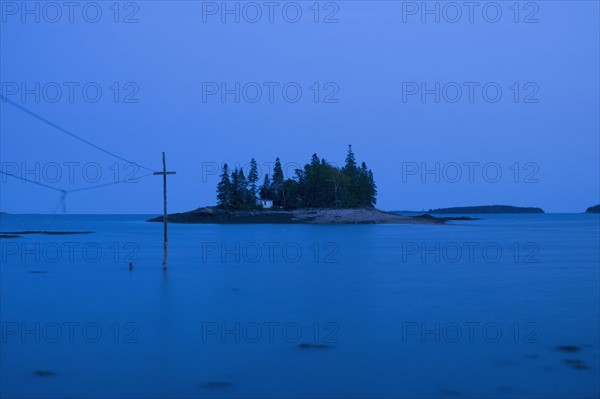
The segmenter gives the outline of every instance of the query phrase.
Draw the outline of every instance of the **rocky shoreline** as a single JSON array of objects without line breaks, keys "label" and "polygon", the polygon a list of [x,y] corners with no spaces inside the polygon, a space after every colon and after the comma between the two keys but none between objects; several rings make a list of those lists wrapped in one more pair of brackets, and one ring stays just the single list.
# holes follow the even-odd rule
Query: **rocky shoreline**
[{"label": "rocky shoreline", "polygon": [[[370,208],[344,209],[320,209],[282,210],[244,210],[232,211],[219,209],[215,207],[203,207],[190,212],[178,213],[168,215],[169,223],[230,224],[429,224],[444,224],[449,218],[436,218],[429,215],[406,216]],[[151,222],[163,222],[163,216],[147,220]]]}]

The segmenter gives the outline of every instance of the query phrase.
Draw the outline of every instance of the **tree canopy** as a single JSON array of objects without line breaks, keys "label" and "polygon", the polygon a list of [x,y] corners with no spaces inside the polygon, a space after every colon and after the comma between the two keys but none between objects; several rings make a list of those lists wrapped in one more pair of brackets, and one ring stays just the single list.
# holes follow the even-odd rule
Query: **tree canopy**
[{"label": "tree canopy", "polygon": [[235,168],[230,175],[228,166],[224,163],[220,181],[217,186],[217,199],[219,208],[236,210],[261,208],[257,203],[257,198],[272,200],[275,208],[291,209],[304,208],[346,208],[373,207],[376,203],[377,189],[372,172],[363,161],[359,167],[351,147],[349,145],[344,167],[340,168],[333,165],[313,154],[310,163],[306,164],[303,169],[295,169],[295,177],[285,179],[280,159],[276,158],[272,177],[266,174],[261,186],[257,188],[258,176],[258,169],[255,159],[251,160],[247,179],[242,168]]}]

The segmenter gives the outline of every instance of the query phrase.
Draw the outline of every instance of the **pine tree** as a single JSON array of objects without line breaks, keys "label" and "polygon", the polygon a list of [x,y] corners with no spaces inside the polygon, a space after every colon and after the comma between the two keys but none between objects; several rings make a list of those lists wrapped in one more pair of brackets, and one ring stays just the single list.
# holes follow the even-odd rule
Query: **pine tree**
[{"label": "pine tree", "polygon": [[265,174],[265,177],[262,185],[259,190],[259,195],[261,199],[273,199],[271,193],[271,182],[268,174]]},{"label": "pine tree", "polygon": [[344,171],[346,174],[350,175],[356,173],[357,167],[355,156],[352,150],[352,146],[350,144],[348,147],[348,151],[345,162]]},{"label": "pine tree", "polygon": [[376,186],[373,174],[371,170],[370,169],[368,173],[369,181],[369,191],[370,199],[369,197],[370,207],[374,207],[377,201],[377,186]]},{"label": "pine tree", "polygon": [[217,193],[218,207],[224,209],[228,209],[231,207],[232,195],[232,184],[229,175],[228,166],[225,162],[222,169],[221,179],[217,186]]},{"label": "pine tree", "polygon": [[357,170],[356,183],[356,192],[357,206],[362,207],[366,207],[370,205],[369,196],[369,189],[368,170],[365,162],[361,162],[361,167]]},{"label": "pine tree", "polygon": [[257,187],[258,177],[259,179],[257,163],[253,157],[250,162],[250,168],[248,176],[249,189],[253,200],[255,201],[257,196],[257,191],[258,191]]},{"label": "pine tree", "polygon": [[231,207],[236,210],[241,209],[242,203],[242,196],[240,190],[240,185],[239,172],[236,167],[231,174],[231,184],[232,188],[231,193],[232,191],[231,198]]},{"label": "pine tree", "polygon": [[240,189],[242,200],[242,209],[252,209],[256,207],[256,197],[253,193],[249,185],[249,180],[246,178],[242,169],[240,169],[240,176],[239,174],[240,182]]},{"label": "pine tree", "polygon": [[349,145],[344,167],[342,171],[347,177],[347,183],[346,185],[343,206],[352,208],[360,206],[360,192],[359,171],[356,164],[355,156],[352,150],[352,146]]},{"label": "pine tree", "polygon": [[285,200],[284,186],[283,185],[284,181],[284,177],[282,168],[281,163],[279,158],[276,158],[273,173],[272,186],[271,184],[274,205],[278,206],[282,206]]},{"label": "pine tree", "polygon": [[301,205],[300,199],[298,193],[299,184],[296,180],[292,179],[286,179],[284,182],[285,201],[282,205],[286,210],[290,210],[295,209]]}]

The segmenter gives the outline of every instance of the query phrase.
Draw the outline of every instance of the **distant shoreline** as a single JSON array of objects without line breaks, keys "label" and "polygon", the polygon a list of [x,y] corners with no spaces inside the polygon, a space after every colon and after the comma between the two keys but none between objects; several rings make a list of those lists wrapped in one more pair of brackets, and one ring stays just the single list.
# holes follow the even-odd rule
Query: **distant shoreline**
[{"label": "distant shoreline", "polygon": [[[286,210],[224,210],[213,207],[203,207],[190,212],[178,213],[168,215],[168,223],[206,224],[417,224],[438,225],[443,224],[449,219],[445,218],[436,218],[428,215],[408,216],[387,212],[372,208],[334,209],[308,209]],[[163,222],[163,216],[147,220],[151,222]]]},{"label": "distant shoreline", "polygon": [[535,207],[520,207],[504,205],[487,205],[483,206],[453,207],[446,208],[430,209],[428,213],[435,214],[541,214],[545,213],[543,209]]}]

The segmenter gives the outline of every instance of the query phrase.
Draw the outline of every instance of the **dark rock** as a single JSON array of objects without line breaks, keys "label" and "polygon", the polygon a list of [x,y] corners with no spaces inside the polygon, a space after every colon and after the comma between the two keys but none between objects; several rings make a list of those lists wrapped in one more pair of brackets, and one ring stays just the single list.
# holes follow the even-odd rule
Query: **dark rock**
[{"label": "dark rock", "polygon": [[48,370],[36,370],[38,371],[33,372],[33,374],[39,377],[51,377],[56,375],[56,373],[52,371]]},{"label": "dark rock", "polygon": [[233,383],[225,381],[210,381],[202,385],[203,387],[209,389],[221,389],[228,388],[234,385],[233,384]]},{"label": "dark rock", "polygon": [[1,232],[0,234],[5,235],[30,235],[34,234],[47,235],[66,235],[89,234],[93,234],[93,232],[89,231],[74,232],[64,231],[22,231],[18,232]]},{"label": "dark rock", "polygon": [[304,343],[300,343],[298,346],[299,348],[304,349],[325,349],[333,347],[331,346],[333,345],[323,344],[316,344]]},{"label": "dark rock", "polygon": [[451,389],[442,389],[438,392],[442,395],[446,396],[457,397],[461,396],[463,395],[459,392]]},{"label": "dark rock", "polygon": [[563,352],[575,353],[580,351],[581,349],[580,347],[572,345],[565,345],[563,346],[558,346],[556,349]]},{"label": "dark rock", "polygon": [[564,362],[574,368],[578,370],[586,370],[590,368],[584,361],[572,359],[565,359]]},{"label": "dark rock", "polygon": [[423,219],[433,221],[437,221],[441,223],[443,223],[447,221],[464,221],[481,220],[478,218],[473,218],[464,216],[458,217],[435,217],[431,215],[427,214],[421,214],[423,215],[413,216],[413,217],[417,219]]}]

